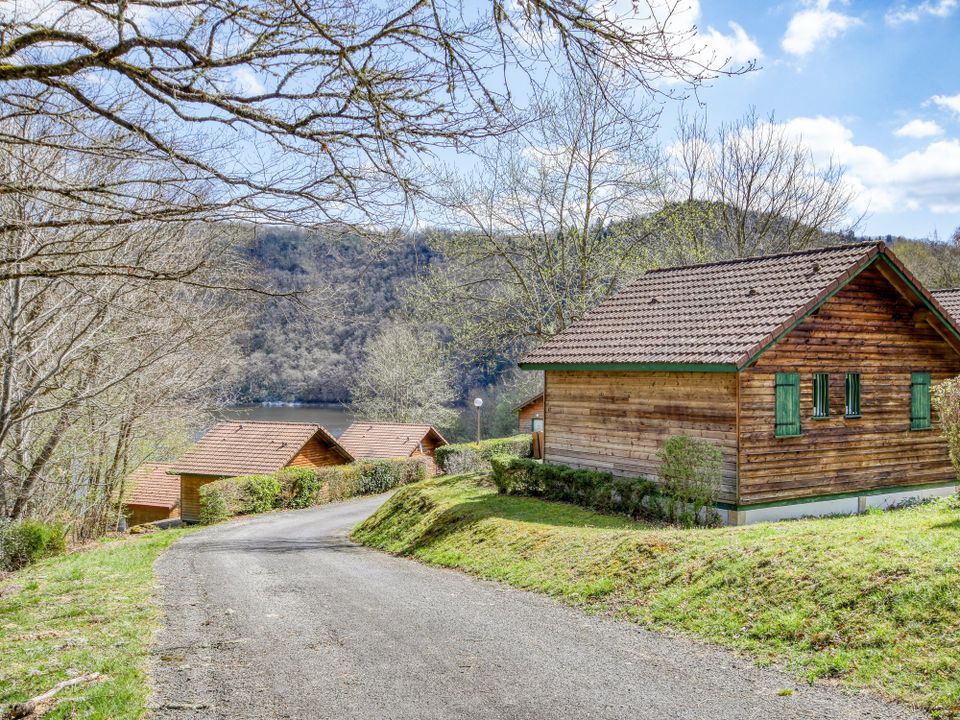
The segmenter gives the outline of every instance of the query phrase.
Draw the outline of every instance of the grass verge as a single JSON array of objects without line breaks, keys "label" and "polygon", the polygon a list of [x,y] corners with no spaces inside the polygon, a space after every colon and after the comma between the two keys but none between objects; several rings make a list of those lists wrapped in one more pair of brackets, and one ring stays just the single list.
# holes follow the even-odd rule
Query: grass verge
[{"label": "grass verge", "polygon": [[106,539],[87,549],[47,560],[5,577],[0,583],[0,706],[29,699],[78,674],[102,673],[100,681],[67,688],[57,695],[53,709],[43,717],[138,718],[143,714],[147,695],[146,669],[147,655],[159,617],[159,608],[150,601],[154,585],[152,563],[163,550],[190,529]]},{"label": "grass verge", "polygon": [[688,530],[650,526],[565,505],[528,498],[497,495],[481,475],[436,478],[400,489],[377,513],[353,530],[353,538],[370,546],[549,594],[593,612],[607,613],[658,629],[668,629],[751,654],[760,664],[777,663],[803,679],[831,678],[851,688],[869,688],[887,697],[925,708],[938,717],[960,717],[960,505],[955,498],[913,508],[853,517],[795,521],[734,528]]}]

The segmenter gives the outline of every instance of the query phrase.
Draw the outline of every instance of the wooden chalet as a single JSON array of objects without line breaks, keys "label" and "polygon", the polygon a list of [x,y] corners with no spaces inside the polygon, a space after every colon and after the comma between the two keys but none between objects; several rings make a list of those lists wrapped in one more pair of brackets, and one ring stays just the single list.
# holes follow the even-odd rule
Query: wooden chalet
[{"label": "wooden chalet", "polygon": [[543,432],[544,394],[541,392],[530,398],[513,408],[513,410],[518,416],[518,433],[539,432]]},{"label": "wooden chalet", "polygon": [[436,448],[448,443],[434,427],[424,424],[381,423],[369,422],[354,422],[339,438],[339,443],[358,459],[388,459],[418,457],[428,458],[430,470],[435,473],[437,469],[434,460]]},{"label": "wooden chalet", "polygon": [[960,373],[960,291],[928,292],[883,243],[863,243],[788,254],[651,271],[524,358],[520,367],[545,371],[545,461],[656,479],[658,450],[669,436],[685,435],[711,439],[723,453],[723,479],[719,506],[731,524],[816,514],[851,513],[905,499],[954,493],[958,482],[930,400],[930,385]]},{"label": "wooden chalet", "polygon": [[180,515],[180,482],[178,477],[167,474],[172,465],[159,463],[143,463],[126,479],[131,490],[123,503],[124,513],[128,525],[132,526],[169,519],[177,519]]},{"label": "wooden chalet", "polygon": [[178,475],[180,480],[182,520],[189,522],[198,522],[200,509],[200,486],[220,478],[274,473],[285,467],[317,467],[350,463],[354,458],[337,440],[321,426],[308,423],[251,421],[237,421],[218,424],[211,430],[192,448],[174,463],[168,472]]}]

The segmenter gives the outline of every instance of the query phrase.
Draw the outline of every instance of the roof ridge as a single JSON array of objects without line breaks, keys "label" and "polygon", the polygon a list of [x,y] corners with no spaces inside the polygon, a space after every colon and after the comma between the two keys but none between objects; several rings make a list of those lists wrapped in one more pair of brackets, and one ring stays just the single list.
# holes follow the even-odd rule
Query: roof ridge
[{"label": "roof ridge", "polygon": [[706,263],[698,263],[672,266],[647,270],[642,277],[653,274],[673,271],[706,268],[711,267],[736,264],[789,257],[793,257],[861,248],[865,250],[875,246],[883,246],[887,244],[882,240],[869,240],[850,243],[812,248],[804,250],[784,252],[766,255],[754,255],[748,257],[714,261]]},{"label": "roof ridge", "polygon": [[960,292],[960,285],[955,287],[946,288],[928,289],[931,294],[947,292]]}]

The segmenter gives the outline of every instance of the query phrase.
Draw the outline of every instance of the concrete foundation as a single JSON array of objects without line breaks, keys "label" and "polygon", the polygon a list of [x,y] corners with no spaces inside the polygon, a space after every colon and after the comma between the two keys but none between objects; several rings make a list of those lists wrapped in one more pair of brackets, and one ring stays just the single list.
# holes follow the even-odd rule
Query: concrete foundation
[{"label": "concrete foundation", "polygon": [[945,487],[919,488],[902,491],[837,498],[753,508],[749,506],[742,506],[735,510],[718,509],[724,523],[731,525],[742,525],[808,517],[819,517],[835,515],[849,515],[860,514],[873,507],[887,509],[915,500],[925,500],[948,496],[957,493],[959,486],[943,486]]}]

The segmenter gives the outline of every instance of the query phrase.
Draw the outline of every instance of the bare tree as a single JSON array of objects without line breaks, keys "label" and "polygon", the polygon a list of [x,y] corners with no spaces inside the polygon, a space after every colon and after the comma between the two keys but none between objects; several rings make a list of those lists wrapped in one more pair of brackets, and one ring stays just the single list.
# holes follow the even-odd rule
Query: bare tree
[{"label": "bare tree", "polygon": [[443,348],[430,331],[407,324],[394,323],[367,344],[364,361],[354,379],[351,391],[353,409],[359,417],[375,421],[410,423],[424,423],[445,427],[457,416],[451,406],[457,400],[451,367]]},{"label": "bare tree", "polygon": [[[577,66],[602,86],[612,67],[654,93],[666,78],[691,86],[727,70],[726,58],[707,57],[695,43],[695,27],[676,27],[673,2],[639,4],[629,24],[612,11],[612,3],[583,4],[574,0],[531,0],[517,4],[493,0],[470,9],[452,0],[407,0],[403,2],[336,0],[134,0],[119,3],[77,0],[14,4],[0,18],[0,119],[42,113],[76,129],[56,142],[56,148],[90,152],[83,125],[101,120],[111,128],[110,149],[145,159],[150,164],[170,161],[163,181],[175,184],[178,171],[186,181],[207,184],[206,198],[192,207],[242,208],[260,218],[309,220],[342,218],[352,211],[385,211],[418,190],[413,155],[438,146],[468,148],[479,139],[509,129],[512,99],[506,69],[519,66],[534,79],[553,66]],[[35,185],[56,192],[58,186],[38,177]]]},{"label": "bare tree", "polygon": [[748,256],[809,248],[853,229],[859,221],[850,215],[853,192],[845,183],[843,168],[832,160],[818,165],[802,139],[791,135],[784,126],[751,110],[741,119],[721,126],[714,137],[710,136],[704,116],[681,117],[673,161],[674,183],[665,225],[667,243],[683,262]]},{"label": "bare tree", "polygon": [[473,358],[515,357],[526,345],[554,334],[641,272],[649,263],[646,223],[641,218],[656,208],[660,168],[659,155],[653,139],[657,114],[647,106],[633,103],[626,86],[600,88],[582,74],[566,79],[563,90],[543,96],[532,120],[520,134],[494,142],[474,172],[465,176],[452,173],[436,183],[442,190],[435,199],[443,223],[454,230],[437,234],[433,243],[443,257],[427,278],[415,287],[410,296],[421,313],[440,307],[458,352]]}]

